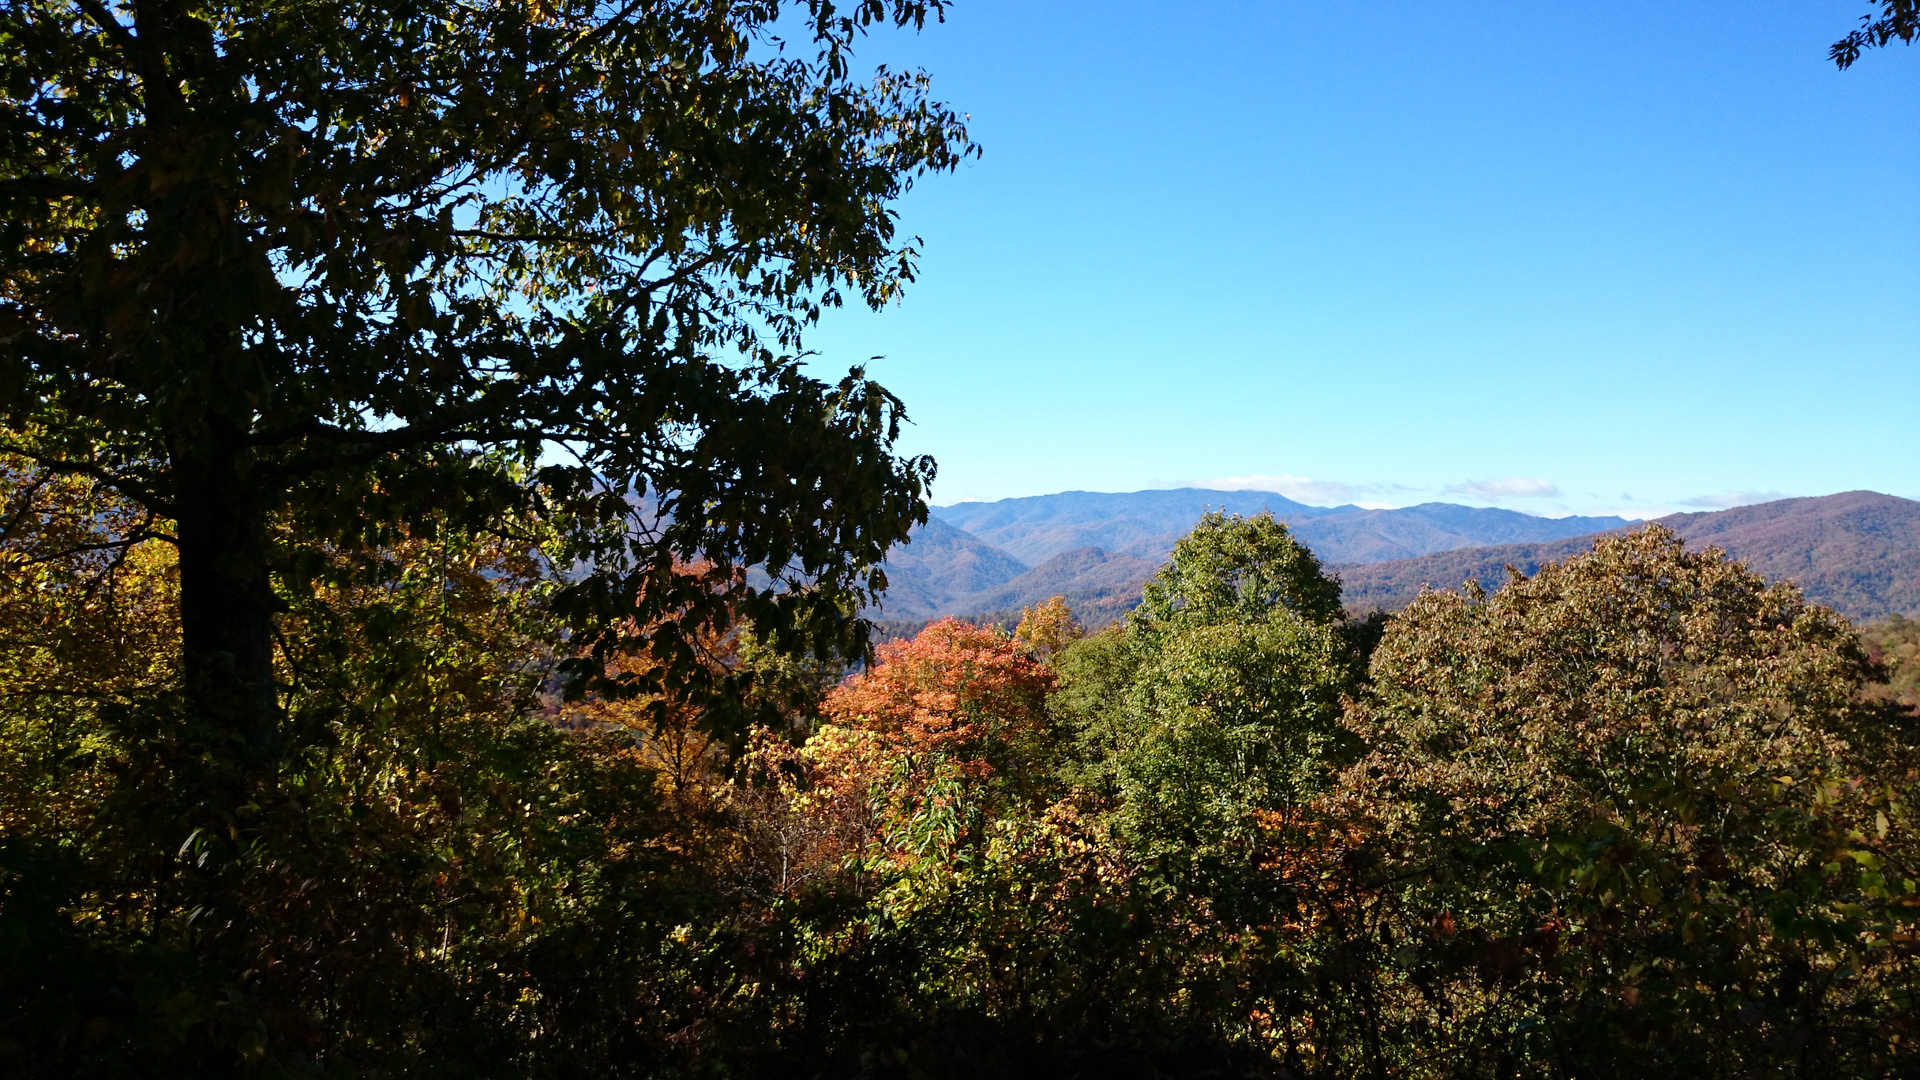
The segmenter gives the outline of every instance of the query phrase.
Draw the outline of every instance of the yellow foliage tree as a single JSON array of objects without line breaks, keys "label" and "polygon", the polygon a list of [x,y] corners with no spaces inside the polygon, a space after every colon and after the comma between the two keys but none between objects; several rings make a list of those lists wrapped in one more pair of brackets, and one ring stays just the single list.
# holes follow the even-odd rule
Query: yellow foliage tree
[{"label": "yellow foliage tree", "polygon": [[1015,631],[1015,640],[1024,647],[1037,659],[1044,661],[1065,647],[1085,636],[1085,631],[1062,595],[1055,595],[1043,603],[1024,608],[1021,621]]}]

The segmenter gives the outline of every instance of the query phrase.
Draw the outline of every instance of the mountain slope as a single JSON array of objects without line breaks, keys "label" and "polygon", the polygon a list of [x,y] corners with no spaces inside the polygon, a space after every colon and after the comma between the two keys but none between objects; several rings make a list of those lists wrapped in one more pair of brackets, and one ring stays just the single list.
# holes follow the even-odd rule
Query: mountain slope
[{"label": "mountain slope", "polygon": [[[1450,589],[1471,578],[1497,588],[1509,563],[1530,574],[1541,564],[1590,549],[1596,535],[1629,527],[1625,519],[1606,517],[1548,519],[1502,510],[1433,503],[1391,510],[1308,507],[1271,493],[1179,489],[1117,494],[1078,492],[941,508],[887,562],[891,587],[879,615],[890,620],[926,619],[945,614],[1006,613],[1056,594],[1065,595],[1092,621],[1104,621],[1126,609],[1181,535],[1209,508],[1245,514],[1271,510],[1343,577],[1348,603],[1357,608],[1399,608],[1427,584]],[[1920,613],[1920,502],[1863,491],[1663,518],[1693,546],[1719,545],[1771,580],[1793,579],[1812,598],[1856,618]]]},{"label": "mountain slope", "polygon": [[[1405,508],[1370,510],[1347,508],[1319,516],[1297,517],[1276,513],[1324,562],[1359,564],[1406,558],[1458,548],[1517,542],[1541,542],[1594,533],[1628,525],[1627,519],[1616,517],[1543,518],[1503,509],[1470,507],[1443,503],[1427,503]],[[1125,552],[1146,558],[1164,560],[1188,526],[1128,545]]]},{"label": "mountain slope", "polygon": [[1000,585],[964,598],[964,614],[1014,616],[1024,607],[1043,602],[1055,595],[1063,596],[1083,623],[1095,627],[1115,620],[1138,601],[1143,584],[1159,567],[1161,562],[1087,546],[1056,554],[1022,575]]},{"label": "mountain slope", "polygon": [[934,515],[1033,566],[1052,555],[1088,546],[1117,552],[1142,541],[1185,534],[1205,511],[1214,510],[1250,515],[1267,510],[1289,520],[1354,511],[1356,507],[1328,508],[1306,506],[1275,493],[1194,489],[1175,489],[1121,493],[1071,492],[934,508]]},{"label": "mountain slope", "polygon": [[1395,509],[1370,510],[1350,505],[1329,508],[1303,505],[1276,493],[1198,489],[1174,489],[1121,493],[1073,492],[935,508],[934,515],[1032,566],[1059,552],[1091,547],[1162,561],[1205,511],[1218,510],[1247,515],[1268,511],[1287,523],[1325,562],[1358,563],[1403,558],[1466,546],[1558,539],[1626,525],[1625,518],[1542,518],[1509,510],[1434,503]]},{"label": "mountain slope", "polygon": [[1370,562],[1501,541],[1548,540],[1626,524],[1619,518],[1540,518],[1511,511],[1433,503],[1393,510],[1306,506],[1275,493],[1184,488],[1123,493],[1076,492],[943,507],[888,559],[889,593],[878,614],[889,621],[909,621],[942,615],[999,612],[1060,594],[1102,607],[1132,604],[1141,585],[1204,512],[1218,510],[1247,515],[1270,511],[1286,522],[1328,563]]},{"label": "mountain slope", "polygon": [[1523,542],[1544,542],[1626,526],[1626,519],[1615,517],[1542,518],[1505,509],[1468,507],[1443,503],[1428,503],[1410,507],[1307,520],[1294,524],[1295,535],[1329,563],[1365,563],[1412,557],[1461,547]]},{"label": "mountain slope", "polygon": [[[1686,539],[1690,548],[1718,546],[1771,580],[1794,580],[1810,598],[1855,618],[1920,614],[1920,502],[1864,491],[1821,497],[1782,500],[1723,511],[1673,515],[1659,519]],[[1451,589],[1472,578],[1492,589],[1505,581],[1507,563],[1531,575],[1542,564],[1591,549],[1595,535],[1550,542],[1469,548],[1368,565],[1339,567],[1348,604],[1356,608],[1398,609],[1417,595],[1423,585]]]},{"label": "mountain slope", "polygon": [[885,567],[890,585],[881,612],[889,619],[925,618],[949,612],[960,599],[992,588],[1028,572],[1027,564],[934,516],[911,532],[907,543],[891,549]]}]

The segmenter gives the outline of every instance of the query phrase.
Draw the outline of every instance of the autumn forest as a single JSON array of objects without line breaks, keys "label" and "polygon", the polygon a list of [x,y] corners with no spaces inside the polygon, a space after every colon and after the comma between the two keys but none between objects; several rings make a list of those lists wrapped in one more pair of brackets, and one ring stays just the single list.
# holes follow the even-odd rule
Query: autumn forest
[{"label": "autumn forest", "polygon": [[[1058,596],[987,626],[947,616],[890,639],[875,627],[892,551],[928,522],[935,462],[899,450],[909,406],[857,367],[824,379],[805,336],[835,306],[883,308],[916,278],[917,239],[895,234],[895,205],[916,182],[977,157],[966,123],[915,71],[859,75],[853,48],[869,34],[935,30],[939,0],[491,4],[421,0],[19,0],[0,5],[0,915],[0,1074],[51,1077],[1880,1077],[1920,1073],[1920,622],[1848,618],[1658,523],[1616,532],[1536,568],[1368,609],[1285,523],[1267,514],[1206,513],[1099,625]],[[1920,31],[1903,0],[1833,47],[1840,66]]]}]

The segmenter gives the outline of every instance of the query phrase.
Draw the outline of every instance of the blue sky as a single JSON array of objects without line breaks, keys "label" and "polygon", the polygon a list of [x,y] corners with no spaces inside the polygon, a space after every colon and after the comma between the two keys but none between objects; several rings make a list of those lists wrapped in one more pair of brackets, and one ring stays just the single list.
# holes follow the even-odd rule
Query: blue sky
[{"label": "blue sky", "polygon": [[1867,5],[1829,2],[1300,2],[1105,3],[957,0],[944,27],[871,41],[862,60],[926,68],[940,96],[969,114],[982,159],[921,184],[901,206],[903,232],[924,238],[921,280],[884,313],[834,312],[809,341],[825,370],[860,361],[905,400],[914,422],[902,449],[938,458],[937,503],[1082,489],[1115,491],[1196,484],[1279,490],[1307,502],[1400,505],[1437,499],[1548,513],[1636,515],[1864,488],[1920,499],[1920,48],[1873,51],[1843,74],[1824,55]]}]

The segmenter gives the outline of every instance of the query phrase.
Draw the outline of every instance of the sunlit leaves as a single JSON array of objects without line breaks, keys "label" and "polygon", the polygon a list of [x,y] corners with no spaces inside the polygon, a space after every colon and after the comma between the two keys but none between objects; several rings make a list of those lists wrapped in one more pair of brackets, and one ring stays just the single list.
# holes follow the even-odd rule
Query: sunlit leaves
[{"label": "sunlit leaves", "polygon": [[[1794,1046],[1836,1064],[1879,1052],[1853,1025],[1893,1020],[1909,969],[1887,945],[1909,933],[1913,917],[1889,902],[1912,874],[1913,833],[1893,826],[1912,790],[1912,731],[1858,696],[1872,669],[1846,621],[1713,552],[1687,552],[1674,534],[1654,525],[1480,597],[1429,592],[1391,623],[1372,663],[1373,695],[1348,718],[1372,750],[1347,776],[1341,805],[1374,821],[1382,852],[1399,862],[1413,907],[1446,912],[1461,942],[1424,948],[1426,977],[1485,987],[1484,956],[1502,955],[1538,1022],[1598,1063],[1608,1039],[1661,1039],[1660,1069],[1753,1067]],[[1720,1042],[1733,1014],[1744,1034],[1737,1051]],[[1494,1039],[1508,1022],[1489,1010],[1476,1019]]]},{"label": "sunlit leaves", "polygon": [[[82,461],[144,506],[186,520],[180,484],[245,517],[292,509],[316,486],[372,509],[405,471],[480,499],[476,520],[530,496],[527,471],[546,454],[538,485],[550,522],[574,525],[555,558],[610,572],[568,608],[588,633],[631,616],[651,625],[682,603],[639,582],[679,559],[765,567],[788,596],[751,612],[775,632],[799,618],[830,648],[858,653],[863,576],[921,515],[932,463],[892,456],[901,404],[858,374],[837,388],[801,373],[799,333],[843,294],[882,304],[912,275],[913,250],[894,236],[892,203],[919,174],[950,168],[972,150],[958,115],[931,100],[924,75],[886,71],[855,79],[846,60],[869,24],[919,24],[938,4],[801,5],[796,22],[777,4],[287,4],[257,0],[198,6],[34,0],[0,14],[5,81],[0,120],[0,193],[11,253],[0,265],[0,400],[12,426],[39,424],[37,451],[56,464]],[[630,503],[619,523],[600,514],[606,493]],[[778,41],[775,25],[814,29],[810,40]],[[720,615],[708,607],[689,616],[711,630]],[[228,553],[214,564],[256,562],[258,553]]]}]

